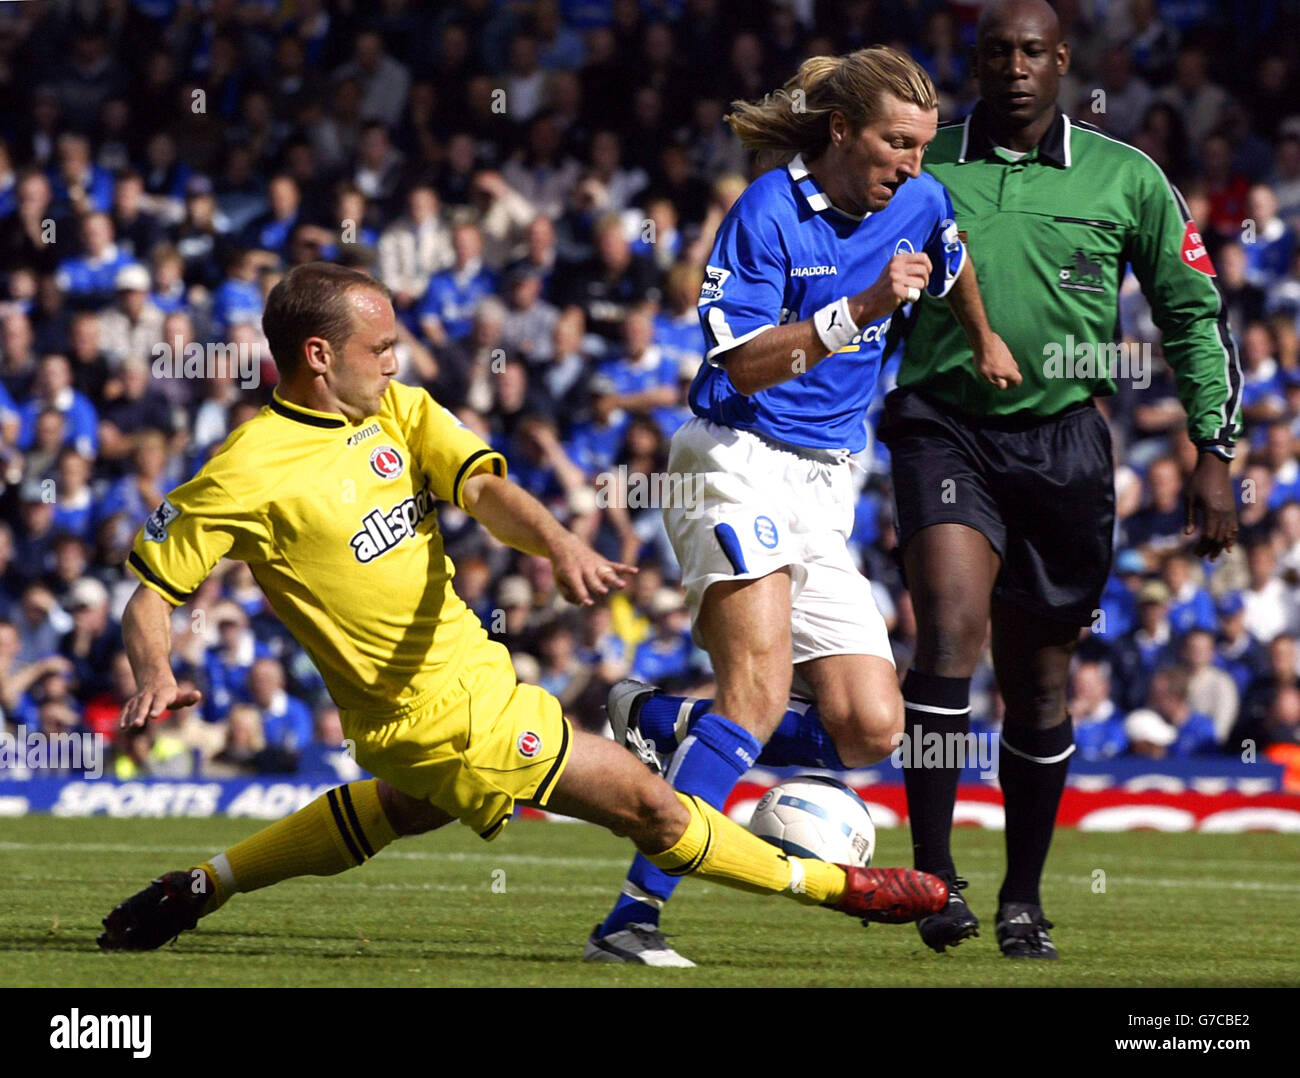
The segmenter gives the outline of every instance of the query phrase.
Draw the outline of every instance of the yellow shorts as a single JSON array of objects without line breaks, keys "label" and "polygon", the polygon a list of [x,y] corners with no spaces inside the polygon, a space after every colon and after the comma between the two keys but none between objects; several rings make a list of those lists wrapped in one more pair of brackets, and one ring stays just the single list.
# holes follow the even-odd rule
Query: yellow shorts
[{"label": "yellow shorts", "polygon": [[340,712],[345,735],[355,741],[355,758],[361,767],[409,796],[429,801],[476,831],[484,839],[496,838],[512,815],[516,801],[544,808],[567,762],[573,737],[558,700],[537,686],[517,683],[506,649],[495,643],[472,649],[453,684],[436,699],[399,716],[348,710]]}]

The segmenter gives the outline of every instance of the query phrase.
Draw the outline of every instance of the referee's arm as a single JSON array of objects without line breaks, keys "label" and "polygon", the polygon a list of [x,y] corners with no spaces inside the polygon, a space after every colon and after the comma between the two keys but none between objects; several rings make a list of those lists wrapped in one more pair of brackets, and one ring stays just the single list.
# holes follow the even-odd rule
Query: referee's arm
[{"label": "referee's arm", "polygon": [[1199,450],[1197,465],[1185,488],[1185,535],[1200,526],[1202,533],[1196,545],[1197,555],[1213,557],[1232,546],[1239,528],[1228,467],[1239,431],[1242,380],[1236,346],[1228,327],[1225,307],[1197,229],[1181,195],[1154,164],[1139,177],[1138,227],[1130,240],[1128,257],[1151,308],[1154,322],[1161,331],[1164,356],[1175,377],[1179,397],[1188,417],[1188,434]]},{"label": "referee's arm", "polygon": [[1239,431],[1241,376],[1237,353],[1227,322],[1226,311],[1197,229],[1178,191],[1152,166],[1143,179],[1138,227],[1130,241],[1128,256],[1161,332],[1164,355],[1177,380],[1178,394],[1188,416],[1188,434],[1199,449],[1230,459]]}]

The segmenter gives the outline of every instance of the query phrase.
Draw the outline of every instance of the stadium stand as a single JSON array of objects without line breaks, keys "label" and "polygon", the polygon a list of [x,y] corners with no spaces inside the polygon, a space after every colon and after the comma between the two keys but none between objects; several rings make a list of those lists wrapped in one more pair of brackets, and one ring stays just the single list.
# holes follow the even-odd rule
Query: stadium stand
[{"label": "stadium stand", "polygon": [[[439,513],[463,597],[514,655],[521,678],[545,685],[583,727],[600,731],[605,688],[628,673],[708,695],[708,659],[690,643],[673,557],[652,495],[704,346],[693,308],[713,230],[757,168],[722,121],[730,101],[779,85],[805,56],[884,42],[912,51],[937,81],[945,120],[969,110],[975,93],[966,58],[975,6],[926,0],[411,2],[288,0],[48,2],[0,5],[0,714],[9,728],[99,732],[115,738],[115,775],[291,773],[342,741],[337,715],[311,662],[277,622],[245,566],[224,564],[174,618],[175,668],[206,693],[204,705],[131,739],[115,732],[116,709],[132,687],[117,620],[135,583],[123,564],[134,535],[167,491],[193,474],[227,434],[269,399],[276,375],[258,324],[265,295],[289,266],[324,258],[367,269],[392,287],[403,329],[400,369],[506,454],[513,477],[604,553],[643,565],[637,582],[592,610],[577,611],[558,598],[548,562],[506,550],[453,506]],[[1064,98],[1074,115],[1142,148],[1181,186],[1214,261],[1242,350],[1246,430],[1233,467],[1242,510],[1242,544],[1215,564],[1190,555],[1182,528],[1181,486],[1195,455],[1145,301],[1131,276],[1122,290],[1122,340],[1151,348],[1150,383],[1103,400],[1117,452],[1117,561],[1095,627],[1081,647],[1072,698],[1083,759],[1231,754],[1300,744],[1300,42],[1294,5],[1065,0],[1058,7],[1075,55]],[[895,566],[886,451],[873,443],[864,454],[853,547],[880,595],[902,669],[912,651],[914,621]],[[979,722],[996,727],[999,702],[986,670]]]}]

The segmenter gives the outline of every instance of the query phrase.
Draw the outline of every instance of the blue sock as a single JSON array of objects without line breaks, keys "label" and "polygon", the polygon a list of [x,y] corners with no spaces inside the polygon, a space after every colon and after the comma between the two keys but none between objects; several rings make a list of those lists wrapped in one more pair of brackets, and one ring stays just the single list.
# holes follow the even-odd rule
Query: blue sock
[{"label": "blue sock", "polygon": [[[838,770],[845,770],[833,742],[821,722],[816,705],[801,701],[792,701],[781,722],[763,749],[757,762],[769,766],[804,766]],[[638,714],[638,727],[644,736],[654,741],[656,750],[665,755],[675,750],[678,743],[678,727],[687,704],[685,731],[692,732],[698,720],[707,713],[713,701],[657,693],[644,701]]]},{"label": "blue sock", "polygon": [[[719,715],[706,713],[693,724],[691,731],[676,751],[667,778],[677,790],[698,796],[711,806],[719,809],[741,776],[753,766],[762,746],[747,730]],[[680,878],[667,875],[638,853],[629,871],[623,890],[611,912],[597,932],[598,937],[608,935],[632,924],[658,924],[661,909],[673,892]]]},{"label": "blue sock", "polygon": [[659,691],[643,701],[639,710],[636,724],[643,736],[654,742],[655,749],[663,756],[675,751],[679,742],[677,727],[685,711],[686,716],[682,734],[684,739],[686,729],[706,713],[712,701],[671,695]]},{"label": "blue sock", "polygon": [[769,766],[806,766],[837,770],[845,770],[830,736],[822,724],[816,704],[792,700],[779,725],[764,747],[757,762]]}]

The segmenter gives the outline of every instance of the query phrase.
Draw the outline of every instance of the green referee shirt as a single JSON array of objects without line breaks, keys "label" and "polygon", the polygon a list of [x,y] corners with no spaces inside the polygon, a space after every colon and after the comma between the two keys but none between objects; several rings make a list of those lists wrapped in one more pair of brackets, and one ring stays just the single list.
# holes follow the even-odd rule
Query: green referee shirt
[{"label": "green referee shirt", "polygon": [[1189,417],[1189,434],[1197,445],[1229,458],[1238,432],[1241,372],[1212,266],[1183,199],[1156,164],[1143,153],[1059,112],[1040,144],[1019,159],[991,141],[982,104],[966,119],[942,125],[926,154],[925,168],[949,190],[959,228],[967,242],[991,325],[1013,353],[1024,379],[1020,386],[1000,392],[978,377],[968,343],[946,304],[923,295],[905,343],[898,385],[917,388],[967,415],[986,416],[1030,412],[1047,416],[1091,396],[1115,393],[1115,378],[1140,377],[1142,356],[1118,348],[1118,295],[1126,264],[1132,266],[1162,335],[1164,358],[1175,375],[1179,397]]}]

